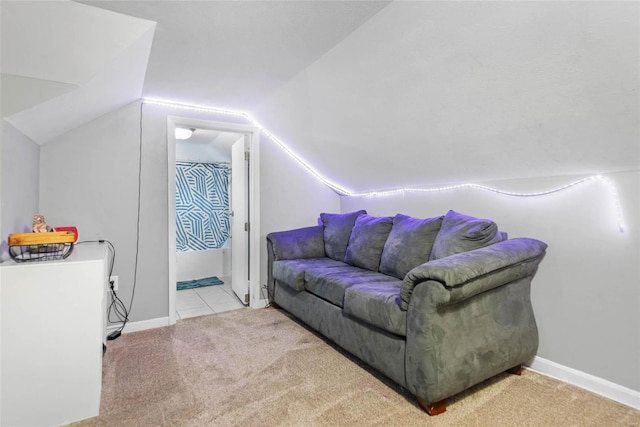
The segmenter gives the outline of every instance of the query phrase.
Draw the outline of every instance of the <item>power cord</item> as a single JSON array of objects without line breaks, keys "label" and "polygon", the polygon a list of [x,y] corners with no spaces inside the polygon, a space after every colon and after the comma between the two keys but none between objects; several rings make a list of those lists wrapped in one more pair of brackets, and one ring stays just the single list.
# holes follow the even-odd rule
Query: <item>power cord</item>
[{"label": "power cord", "polygon": [[114,340],[119,337],[129,320],[129,315],[131,311],[136,289],[137,281],[140,233],[141,195],[142,164],[143,130],[143,108],[144,102],[141,102],[140,107],[139,136],[138,194],[137,201],[136,243],[133,286],[128,308],[118,296],[114,288],[114,283],[111,278],[115,261],[116,251],[112,243],[107,240],[95,240],[78,242],[75,244],[92,243],[107,243],[113,255],[107,279],[111,292],[110,294],[111,300],[107,309],[107,318],[109,323],[122,323],[120,327],[112,332],[107,337],[108,340]]},{"label": "power cord", "polygon": [[122,301],[118,296],[116,291],[114,288],[114,281],[111,280],[115,261],[116,253],[114,245],[110,241],[101,239],[102,240],[81,241],[76,244],[95,243],[106,243],[112,254],[107,280],[109,284],[111,300],[107,308],[107,318],[109,323],[123,323],[120,327],[107,336],[107,340],[114,340],[120,336],[128,320],[129,312]]},{"label": "power cord", "polygon": [[261,296],[264,300],[265,294],[265,290],[267,294],[267,303],[265,307],[266,308],[267,308],[271,307],[271,303],[272,299],[273,296],[269,290],[268,285],[264,284],[263,284],[261,288]]},{"label": "power cord", "polygon": [[125,310],[127,316],[122,327],[123,329],[128,319],[128,315],[131,311],[136,289],[137,281],[139,252],[140,232],[141,204],[141,191],[142,171],[143,127],[143,112],[144,102],[140,102],[140,109],[139,132],[139,146],[138,179],[137,211],[136,234],[136,245],[134,269],[134,276],[132,293],[128,309]]},{"label": "power cord", "polygon": [[107,336],[107,340],[115,340],[120,336],[129,319],[135,294],[137,282],[139,252],[140,230],[141,204],[142,157],[143,139],[143,110],[144,102],[140,102],[139,134],[138,184],[137,207],[136,236],[136,244],[134,268],[134,274],[132,292],[128,308],[120,299],[114,289],[114,284],[110,280],[111,294],[111,302],[108,311],[108,319],[110,323],[116,323],[111,318],[112,311],[118,319],[122,323],[121,327]]}]

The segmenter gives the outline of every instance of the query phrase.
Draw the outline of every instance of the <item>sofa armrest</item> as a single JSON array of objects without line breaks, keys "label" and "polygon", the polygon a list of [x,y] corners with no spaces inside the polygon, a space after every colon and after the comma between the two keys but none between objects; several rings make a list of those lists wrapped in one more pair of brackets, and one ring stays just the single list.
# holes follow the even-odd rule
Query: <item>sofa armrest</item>
[{"label": "sofa armrest", "polygon": [[268,279],[267,288],[269,301],[273,303],[275,288],[275,280],[273,277],[273,265],[274,261],[290,259],[299,259],[320,258],[325,257],[324,239],[323,226],[308,227],[284,231],[270,233],[266,236],[267,244],[267,267]]},{"label": "sofa armrest", "polygon": [[270,245],[273,254],[274,260],[320,258],[325,257],[325,250],[323,232],[323,226],[314,226],[309,227],[271,233],[266,236],[267,240]]},{"label": "sofa armrest", "polygon": [[497,243],[480,249],[461,253],[428,262],[416,267],[406,274],[401,292],[401,308],[407,310],[415,287],[424,281],[435,281],[441,283],[449,292],[441,294],[444,298],[438,303],[445,304],[458,302],[477,294],[534,274],[545,253],[547,246],[544,242],[538,240],[526,238],[516,238]]}]

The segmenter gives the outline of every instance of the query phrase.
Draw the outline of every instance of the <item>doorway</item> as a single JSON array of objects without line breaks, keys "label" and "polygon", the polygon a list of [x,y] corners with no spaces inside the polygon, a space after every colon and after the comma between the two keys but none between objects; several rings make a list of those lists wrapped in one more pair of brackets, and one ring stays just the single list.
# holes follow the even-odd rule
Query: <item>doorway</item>
[{"label": "doorway", "polygon": [[[186,309],[187,316],[207,314],[207,304],[212,313],[231,308],[232,302],[229,298],[232,294],[235,302],[255,307],[259,297],[259,253],[256,249],[259,229],[258,219],[259,204],[257,187],[258,167],[256,154],[258,149],[258,130],[247,126],[174,117],[167,120],[168,149],[169,263],[169,324],[173,324],[181,314],[176,315],[177,293],[176,282],[190,279],[189,274],[204,276],[219,271],[226,283],[222,286],[214,286],[189,291],[189,296],[180,290],[181,309],[185,309],[183,300],[187,299],[195,307]],[[182,162],[186,170],[202,168],[202,171],[194,170],[200,176],[213,168],[229,170],[228,204],[224,213],[220,231],[209,233],[220,247],[204,251],[197,250],[208,243],[203,241],[207,232],[186,230],[190,239],[183,239],[185,233],[178,219],[184,213],[185,207],[176,202],[176,189],[183,185],[184,177],[176,162]],[[191,212],[191,207],[185,208],[195,220],[187,220],[187,227],[201,227],[203,222]],[[190,130],[191,134],[185,141],[176,139],[175,128]],[[176,249],[183,249],[190,244],[193,239],[193,252],[188,246],[185,253],[176,252]],[[229,238],[224,242],[225,232]],[[193,197],[203,199],[199,194]]]}]

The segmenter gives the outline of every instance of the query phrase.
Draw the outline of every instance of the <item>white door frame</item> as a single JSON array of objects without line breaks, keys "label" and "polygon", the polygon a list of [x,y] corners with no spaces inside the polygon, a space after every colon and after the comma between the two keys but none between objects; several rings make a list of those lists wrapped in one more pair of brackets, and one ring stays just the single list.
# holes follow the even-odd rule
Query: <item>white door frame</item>
[{"label": "white door frame", "polygon": [[265,301],[260,298],[260,220],[259,153],[259,142],[260,130],[255,126],[204,120],[175,116],[167,116],[168,184],[168,248],[169,298],[169,325],[176,324],[176,315],[175,311],[176,299],[176,244],[175,203],[176,180],[175,173],[175,149],[176,145],[175,134],[175,127],[179,126],[243,134],[249,137],[249,148],[251,159],[249,165],[249,201],[250,205],[249,216],[249,240],[250,244],[249,253],[250,272],[249,289],[250,296],[249,307],[258,308],[265,306]]},{"label": "white door frame", "polygon": [[231,279],[231,287],[235,295],[245,304],[249,304],[249,273],[248,268],[249,235],[246,227],[249,222],[250,205],[248,197],[249,177],[248,170],[250,164],[248,157],[249,136],[240,134],[241,138],[231,145],[231,173],[230,208],[233,215],[230,219],[231,253],[231,269],[233,273]]}]

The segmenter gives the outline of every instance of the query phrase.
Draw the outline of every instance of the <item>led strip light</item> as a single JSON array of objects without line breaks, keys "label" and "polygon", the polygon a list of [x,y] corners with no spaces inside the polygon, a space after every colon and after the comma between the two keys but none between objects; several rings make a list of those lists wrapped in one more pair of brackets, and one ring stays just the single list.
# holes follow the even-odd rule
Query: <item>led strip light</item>
[{"label": "led strip light", "polygon": [[601,175],[593,175],[567,184],[559,187],[543,191],[522,193],[502,190],[480,184],[468,183],[446,186],[435,188],[405,188],[383,191],[376,191],[360,193],[352,193],[347,195],[353,197],[370,197],[385,196],[402,195],[408,193],[432,193],[467,188],[474,188],[514,197],[538,197],[548,195],[566,190],[581,184],[597,181],[603,182],[608,188],[613,198],[616,211],[618,225],[620,232],[624,232],[625,228],[622,212],[621,201],[615,186],[609,179]]},{"label": "led strip light", "polygon": [[537,192],[530,192],[522,193],[502,190],[479,184],[468,183],[432,188],[404,188],[381,191],[375,191],[358,193],[347,190],[327,179],[301,159],[273,134],[250,115],[246,113],[226,109],[194,105],[160,100],[143,98],[144,103],[180,109],[238,117],[246,120],[258,129],[308,172],[321,182],[329,187],[342,196],[355,197],[371,197],[399,195],[409,193],[431,193],[466,188],[474,188],[514,197],[538,197],[548,195],[566,190],[581,184],[597,181],[603,182],[608,188],[614,200],[618,225],[620,232],[624,232],[625,228],[620,199],[615,186],[609,179],[601,175],[589,176],[556,188]]},{"label": "led strip light", "polygon": [[257,128],[266,136],[275,143],[287,154],[308,172],[321,182],[329,187],[341,195],[350,195],[351,193],[325,178],[319,173],[300,158],[293,152],[280,140],[250,115],[246,113],[230,110],[172,102],[145,98],[143,102],[149,104],[188,110],[200,112],[204,112],[243,118]]}]

